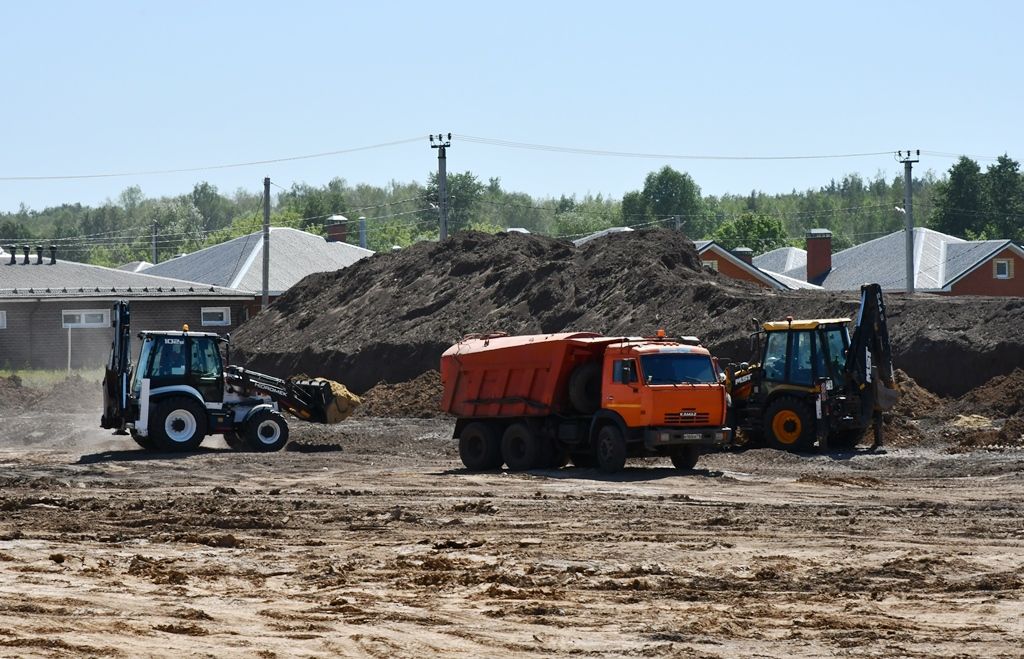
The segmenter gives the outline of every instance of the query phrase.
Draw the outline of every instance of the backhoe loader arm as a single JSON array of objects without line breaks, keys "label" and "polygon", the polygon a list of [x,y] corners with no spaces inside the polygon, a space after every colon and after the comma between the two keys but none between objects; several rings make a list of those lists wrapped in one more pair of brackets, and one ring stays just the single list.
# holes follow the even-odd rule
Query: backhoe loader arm
[{"label": "backhoe loader arm", "polygon": [[861,285],[861,301],[856,320],[856,325],[846,359],[845,370],[858,389],[863,389],[872,383],[876,377],[887,385],[891,385],[893,381],[892,353],[889,339],[887,319],[881,286],[877,283]]},{"label": "backhoe loader arm", "polygon": [[114,302],[112,313],[112,324],[114,332],[110,356],[105,369],[104,382],[104,410],[101,420],[101,427],[121,429],[126,420],[131,371],[130,318],[129,304],[125,299]]}]

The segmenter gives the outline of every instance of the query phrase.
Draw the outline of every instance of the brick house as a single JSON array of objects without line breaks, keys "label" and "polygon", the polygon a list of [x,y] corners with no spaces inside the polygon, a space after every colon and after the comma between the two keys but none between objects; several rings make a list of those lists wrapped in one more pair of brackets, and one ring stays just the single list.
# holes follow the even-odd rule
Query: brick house
[{"label": "brick house", "polygon": [[[918,226],[914,231],[914,285],[916,291],[949,295],[1024,296],[1024,249],[1009,240],[969,241]],[[812,229],[807,235],[806,250],[786,248],[761,255],[753,260],[754,265],[769,267],[785,262],[789,267],[781,272],[786,276],[817,284],[827,290],[856,290],[864,282],[878,282],[884,290],[906,291],[906,254],[905,231],[898,231],[832,254],[832,233],[825,229]]]},{"label": "brick house", "polygon": [[187,323],[195,331],[230,332],[245,320],[245,307],[253,298],[254,293],[60,260],[52,247],[46,256],[39,247],[34,255],[24,246],[17,255],[12,248],[0,252],[0,368],[63,369],[70,363],[72,368],[95,368],[106,363],[112,338],[110,313],[114,300],[129,299],[132,306],[132,325],[134,330],[175,330]]},{"label": "brick house", "polygon": [[694,244],[701,259],[705,266],[725,276],[750,282],[766,288],[778,290],[819,289],[820,287],[802,280],[790,277],[781,273],[757,267],[754,263],[752,249],[740,247],[730,251],[713,241],[695,241]]}]

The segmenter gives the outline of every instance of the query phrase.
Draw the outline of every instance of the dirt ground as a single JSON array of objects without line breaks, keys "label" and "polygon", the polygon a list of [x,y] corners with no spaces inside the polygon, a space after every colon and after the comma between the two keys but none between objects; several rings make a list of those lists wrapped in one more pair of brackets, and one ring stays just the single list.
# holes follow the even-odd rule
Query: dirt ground
[{"label": "dirt ground", "polygon": [[638,461],[614,477],[572,467],[554,471],[466,474],[457,458],[449,420],[359,417],[331,427],[293,424],[291,449],[271,456],[231,452],[213,437],[194,455],[151,455],[97,427],[98,408],[83,404],[80,412],[4,411],[0,464],[0,656],[510,657],[556,655],[601,657],[734,656],[1020,656],[1024,635],[1024,450],[950,452],[957,439],[955,426],[916,446],[898,442],[881,454],[792,455],[764,449],[704,456],[693,474],[676,472],[667,461]]}]

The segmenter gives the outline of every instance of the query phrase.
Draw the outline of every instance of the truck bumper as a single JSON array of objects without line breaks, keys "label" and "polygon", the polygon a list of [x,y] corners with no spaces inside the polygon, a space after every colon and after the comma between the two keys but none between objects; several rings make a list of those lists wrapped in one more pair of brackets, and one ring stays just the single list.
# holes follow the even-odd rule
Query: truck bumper
[{"label": "truck bumper", "polygon": [[681,445],[691,445],[713,447],[723,446],[727,443],[732,433],[730,428],[726,427],[698,428],[657,427],[644,429],[644,444],[647,449],[655,449],[662,447]]}]

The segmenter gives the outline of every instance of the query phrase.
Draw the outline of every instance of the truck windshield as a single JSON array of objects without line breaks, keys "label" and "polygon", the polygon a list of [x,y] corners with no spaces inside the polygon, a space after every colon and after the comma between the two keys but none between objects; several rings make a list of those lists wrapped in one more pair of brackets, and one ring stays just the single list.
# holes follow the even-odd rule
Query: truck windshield
[{"label": "truck windshield", "polygon": [[706,355],[661,353],[641,356],[641,365],[644,382],[650,385],[669,384],[708,384],[717,383],[718,379],[710,357]]}]

